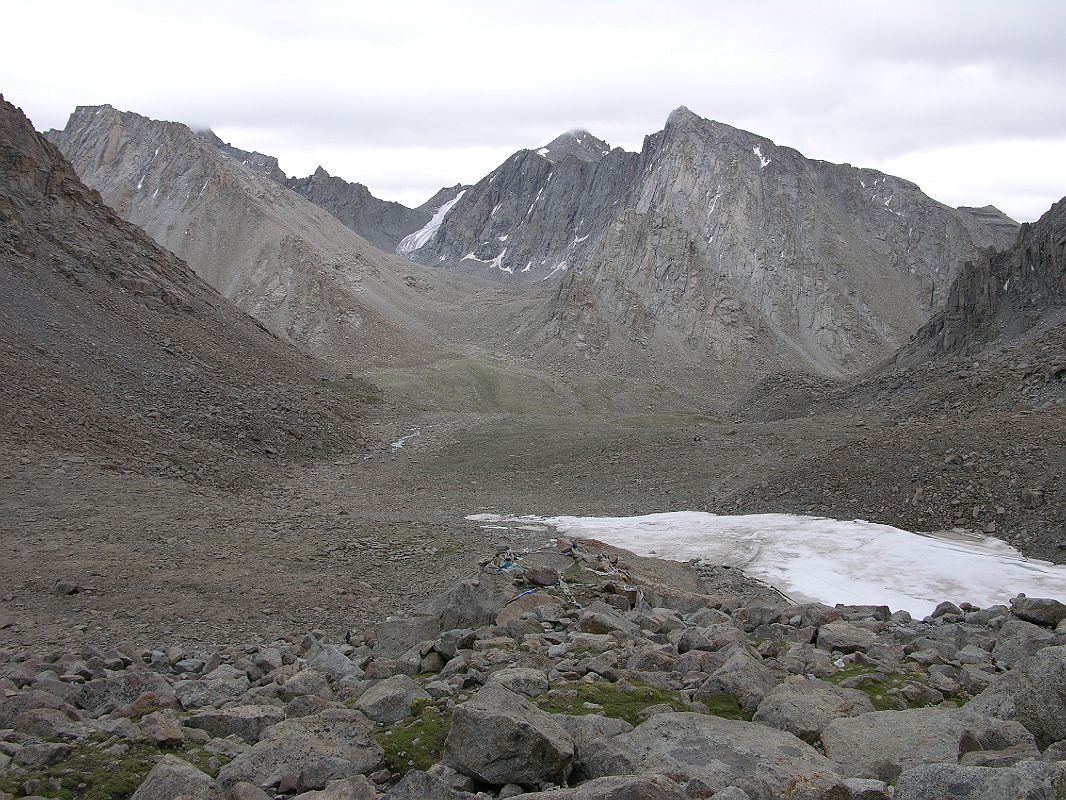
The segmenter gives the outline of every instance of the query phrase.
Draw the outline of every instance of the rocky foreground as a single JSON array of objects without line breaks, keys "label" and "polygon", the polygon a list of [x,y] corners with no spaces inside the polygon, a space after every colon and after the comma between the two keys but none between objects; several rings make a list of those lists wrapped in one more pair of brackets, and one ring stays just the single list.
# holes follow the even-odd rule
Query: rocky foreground
[{"label": "rocky foreground", "polygon": [[590,800],[791,798],[802,799],[1066,798],[1066,604],[1017,596],[1008,608],[942,604],[924,621],[878,606],[793,605],[729,569],[700,574],[690,565],[644,559],[594,542],[560,540],[521,555],[501,548],[474,579],[459,584],[412,617],[395,618],[331,644],[319,633],[203,650],[113,648],[42,654],[9,650],[0,654],[0,797],[255,800],[296,797],[305,800],[544,797]]}]

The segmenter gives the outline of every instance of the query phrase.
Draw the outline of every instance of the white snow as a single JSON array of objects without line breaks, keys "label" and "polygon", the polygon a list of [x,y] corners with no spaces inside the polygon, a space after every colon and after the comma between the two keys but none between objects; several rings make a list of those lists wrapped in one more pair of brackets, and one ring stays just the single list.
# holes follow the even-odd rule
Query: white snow
[{"label": "white snow", "polygon": [[528,217],[531,213],[536,204],[539,200],[543,192],[544,187],[543,184],[534,200],[531,204],[527,212],[526,217]]},{"label": "white snow", "polygon": [[764,157],[761,152],[761,146],[753,146],[753,153],[759,158],[760,164],[760,168],[764,168],[771,163],[771,159]]},{"label": "white snow", "polygon": [[721,194],[721,184],[718,184],[717,188],[716,193],[711,203],[711,205],[708,211],[708,216],[714,213],[717,203],[720,198]]},{"label": "white snow", "polygon": [[590,235],[591,234],[587,234],[579,237],[575,237],[574,243],[575,245],[579,243],[588,239]]},{"label": "white snow", "polygon": [[[557,273],[561,271],[565,271],[567,268],[567,262],[564,260],[557,264],[541,279],[542,281],[546,280],[550,278]],[[544,263],[542,260],[542,264]]]},{"label": "white snow", "polygon": [[538,155],[546,157],[550,151],[548,147],[543,147],[536,151]]},{"label": "white snow", "polygon": [[490,214],[490,218],[494,216],[502,205],[501,203],[497,203]]},{"label": "white snow", "polygon": [[563,534],[594,538],[639,554],[677,560],[700,559],[710,564],[742,567],[746,573],[769,583],[795,601],[855,604],[880,604],[926,617],[940,601],[971,602],[983,607],[1008,601],[1018,593],[1066,601],[1066,566],[1028,559],[1005,542],[978,534],[957,531],[934,534],[918,534],[881,524],[779,514],[723,516],[700,512],[674,512],[631,517],[509,517],[491,514],[471,515],[468,519],[493,523],[549,524]]},{"label": "white snow", "polygon": [[502,266],[502,261],[508,249],[504,248],[502,252],[494,258],[487,260],[479,258],[472,252],[464,256],[460,261],[471,260],[477,261],[480,263],[488,265],[491,268],[497,268],[505,272],[513,274],[513,267],[506,267]]},{"label": "white snow", "polygon": [[421,248],[431,240],[444,221],[446,215],[463,196],[467,190],[463,189],[453,199],[441,205],[431,219],[423,228],[408,235],[398,244],[396,252],[402,255],[411,253]]},{"label": "white snow", "polygon": [[503,242],[507,241],[509,237],[509,234],[508,234],[497,237],[497,241]]},{"label": "white snow", "polygon": [[397,450],[403,448],[408,440],[412,438],[420,435],[420,430],[416,430],[401,437],[399,439],[391,443],[391,448]]}]

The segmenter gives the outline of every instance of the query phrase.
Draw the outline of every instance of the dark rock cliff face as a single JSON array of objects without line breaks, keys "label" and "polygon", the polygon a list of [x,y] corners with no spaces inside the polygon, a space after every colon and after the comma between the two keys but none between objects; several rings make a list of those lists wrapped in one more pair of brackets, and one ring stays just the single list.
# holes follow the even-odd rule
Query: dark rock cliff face
[{"label": "dark rock cliff face", "polygon": [[731,373],[794,367],[832,375],[856,373],[878,362],[904,342],[941,305],[962,263],[975,257],[979,247],[1013,239],[1013,222],[990,211],[961,212],[933,201],[910,182],[872,170],[812,160],[759,136],[699,117],[683,107],[672,113],[664,130],[647,138],[640,153],[613,150],[583,132],[568,134],[539,151],[520,151],[472,188],[451,208],[433,237],[407,256],[425,264],[462,269],[517,282],[558,281],[558,288],[543,335],[578,352],[593,355],[623,348],[660,346],[696,362],[715,362]]},{"label": "dark rock cliff face", "polygon": [[320,166],[312,175],[301,179],[293,178],[286,181],[287,186],[330,213],[349,228],[383,251],[392,253],[404,237],[425,225],[432,216],[431,212],[406,207],[399,203],[380,200],[373,195],[365,185],[358,183],[350,183],[330,174]]},{"label": "dark rock cliff face", "polygon": [[944,306],[915,336],[913,340],[896,358],[903,361],[976,351],[996,340],[1005,342],[1023,335],[1043,322],[1057,320],[1066,310],[1066,197],[1058,202],[1035,223],[1022,225],[1013,246],[1001,251],[985,251],[966,265],[954,283]]}]

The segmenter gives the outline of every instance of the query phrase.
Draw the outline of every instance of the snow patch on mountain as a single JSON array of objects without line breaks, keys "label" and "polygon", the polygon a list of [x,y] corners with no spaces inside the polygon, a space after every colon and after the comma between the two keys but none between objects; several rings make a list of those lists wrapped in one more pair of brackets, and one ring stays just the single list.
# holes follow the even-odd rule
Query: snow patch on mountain
[{"label": "snow patch on mountain", "polygon": [[427,224],[422,228],[406,236],[399,244],[396,251],[398,254],[405,255],[413,252],[421,248],[431,240],[443,223],[448,212],[456,205],[466,192],[464,188],[451,200],[441,205]]}]

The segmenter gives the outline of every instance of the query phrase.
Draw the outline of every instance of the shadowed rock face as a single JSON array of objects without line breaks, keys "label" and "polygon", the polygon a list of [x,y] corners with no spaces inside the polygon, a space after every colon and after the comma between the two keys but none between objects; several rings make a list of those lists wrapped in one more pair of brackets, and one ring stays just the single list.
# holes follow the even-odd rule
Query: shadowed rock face
[{"label": "shadowed rock face", "polygon": [[984,252],[966,265],[953,285],[944,306],[916,335],[896,360],[907,361],[933,356],[975,352],[998,338],[1003,344],[1023,335],[1042,323],[1060,321],[1066,306],[1066,197],[1057,203],[1035,223],[1022,225],[1016,240],[1010,247],[998,252]]},{"label": "shadowed rock face", "polygon": [[445,265],[513,281],[560,281],[546,331],[578,352],[600,353],[619,344],[665,345],[698,361],[723,362],[729,369],[801,368],[829,374],[854,373],[877,362],[906,340],[943,301],[963,262],[976,256],[978,247],[1013,240],[1013,222],[991,211],[961,212],[933,201],[910,182],[872,170],[812,160],[761,137],[699,117],[683,107],[672,113],[664,130],[647,138],[640,153],[577,146],[583,132],[565,135],[543,149],[520,151],[470,189],[448,214],[433,240],[409,256],[425,264]]},{"label": "shadowed rock face", "polygon": [[285,185],[330,213],[345,225],[379,249],[391,253],[405,236],[425,225],[431,217],[431,212],[409,208],[399,203],[380,200],[372,195],[367,187],[359,183],[349,183],[341,178],[332,176],[320,166],[313,174],[305,178],[290,178]]}]

